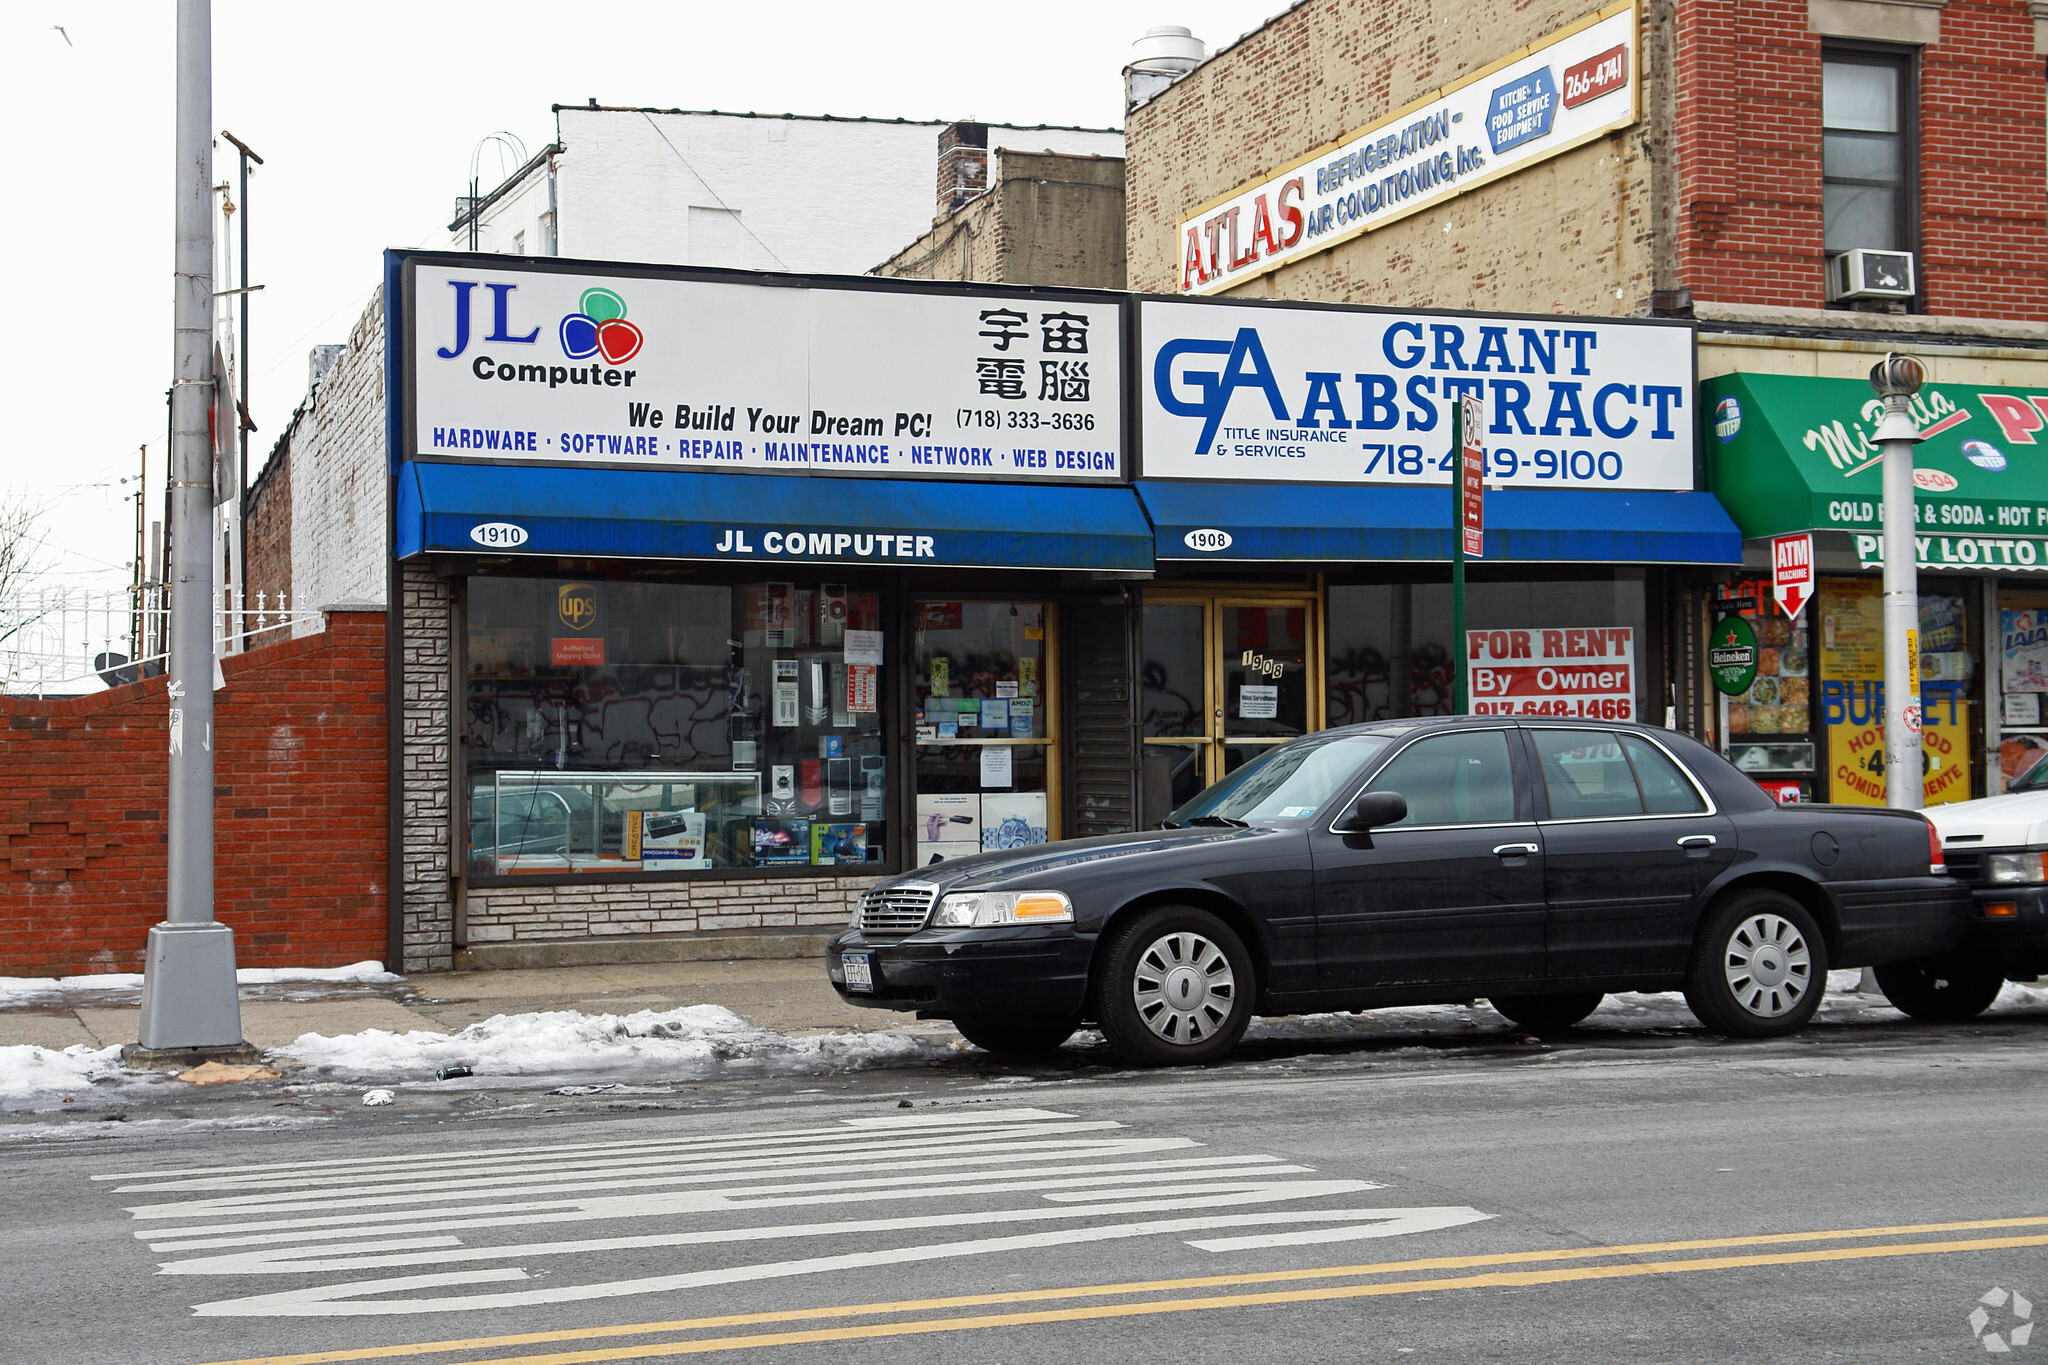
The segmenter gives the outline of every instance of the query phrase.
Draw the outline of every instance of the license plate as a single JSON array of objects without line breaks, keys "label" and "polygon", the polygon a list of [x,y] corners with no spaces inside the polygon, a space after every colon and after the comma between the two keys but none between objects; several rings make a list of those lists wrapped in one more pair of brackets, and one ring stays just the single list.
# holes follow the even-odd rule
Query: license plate
[{"label": "license plate", "polygon": [[842,970],[846,987],[851,991],[871,992],[875,990],[870,959],[867,954],[850,954],[842,954]]}]

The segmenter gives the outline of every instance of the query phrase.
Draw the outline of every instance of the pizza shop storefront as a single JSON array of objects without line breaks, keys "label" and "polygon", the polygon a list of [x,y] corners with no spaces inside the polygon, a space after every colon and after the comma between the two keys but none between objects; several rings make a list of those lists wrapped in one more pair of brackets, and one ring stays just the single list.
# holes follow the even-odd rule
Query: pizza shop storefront
[{"label": "pizza shop storefront", "polygon": [[[1723,591],[1716,617],[1740,617],[1755,637],[1757,670],[1746,685],[1720,699],[1719,741],[1733,762],[1788,798],[1883,806],[1882,472],[1873,434],[1882,408],[1863,380],[1734,373],[1701,385],[1709,481],[1745,537],[1745,568]],[[1915,399],[1914,417],[1926,438],[1915,451],[1921,681],[1926,804],[1944,804],[1995,794],[2048,752],[2048,482],[2033,445],[2043,415],[2023,389],[1930,382]],[[1803,531],[1814,534],[1815,598],[1796,619],[1787,619],[1772,603],[1768,537]]]}]

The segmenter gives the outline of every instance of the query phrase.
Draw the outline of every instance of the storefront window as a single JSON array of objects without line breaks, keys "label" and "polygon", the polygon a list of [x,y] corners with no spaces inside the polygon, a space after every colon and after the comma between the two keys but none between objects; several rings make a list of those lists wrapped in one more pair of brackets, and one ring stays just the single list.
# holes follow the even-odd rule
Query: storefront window
[{"label": "storefront window", "polygon": [[[1881,582],[1873,578],[1822,579],[1814,606],[1819,614],[1820,718],[1827,767],[1826,801],[1844,804],[1885,805],[1886,791],[1883,750],[1885,647]],[[1974,777],[1981,760],[1982,741],[1973,720],[1983,692],[1976,661],[1979,650],[1971,624],[1975,585],[1921,581],[1918,636],[1923,721],[1922,746],[1925,806],[1964,801],[1983,784]]]},{"label": "storefront window", "polygon": [[1047,643],[1048,606],[1043,602],[920,600],[914,604],[915,622],[917,760],[915,814],[916,864],[920,866],[983,851],[1046,843],[1050,837],[1054,772]]},{"label": "storefront window", "polygon": [[865,584],[781,582],[734,586],[478,577],[469,580],[466,726],[469,868],[484,875],[880,864],[885,859],[888,776],[882,730],[883,663],[879,593]]},{"label": "storefront window", "polygon": [[[1549,714],[1602,719],[1662,719],[1662,707],[1653,707],[1643,650],[1646,615],[1643,571],[1623,569],[1598,577],[1470,583],[1467,590],[1467,622],[1474,650],[1472,708],[1479,714]],[[1391,718],[1451,714],[1454,686],[1449,583],[1334,585],[1329,589],[1326,723],[1331,727]]]},{"label": "storefront window", "polygon": [[2001,589],[1997,595],[2001,642],[2001,727],[1998,767],[2005,791],[2031,772],[2028,789],[2034,789],[2048,773],[2041,763],[2048,755],[2048,685],[2048,592]]}]

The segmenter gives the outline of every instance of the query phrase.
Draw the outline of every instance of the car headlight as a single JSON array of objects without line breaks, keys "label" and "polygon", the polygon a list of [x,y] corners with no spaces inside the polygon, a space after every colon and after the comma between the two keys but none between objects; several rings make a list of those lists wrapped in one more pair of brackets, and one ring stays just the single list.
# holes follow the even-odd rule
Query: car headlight
[{"label": "car headlight", "polygon": [[1065,894],[1055,891],[1028,891],[1024,892],[994,892],[952,893],[943,898],[931,920],[931,926],[937,928],[988,927],[1030,924],[1071,923],[1075,920],[1071,902]]},{"label": "car headlight", "polygon": [[2048,882],[2048,852],[2030,851],[2021,853],[1996,853],[1987,855],[1985,861],[1985,877],[1990,883],[2025,883]]}]

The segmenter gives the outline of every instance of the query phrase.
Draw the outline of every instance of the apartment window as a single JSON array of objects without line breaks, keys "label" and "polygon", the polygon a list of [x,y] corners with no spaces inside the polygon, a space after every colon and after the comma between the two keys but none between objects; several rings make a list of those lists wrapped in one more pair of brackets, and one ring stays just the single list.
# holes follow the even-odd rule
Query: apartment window
[{"label": "apartment window", "polygon": [[1850,52],[1830,52],[1823,62],[1823,119],[1824,249],[1830,254],[1857,248],[1903,251],[1913,250],[1913,210],[1914,97],[1911,58],[1903,54]]}]

